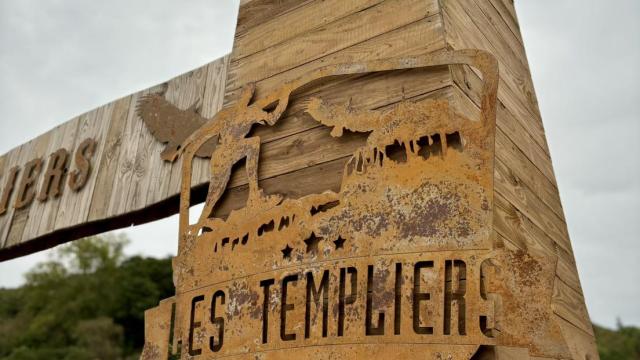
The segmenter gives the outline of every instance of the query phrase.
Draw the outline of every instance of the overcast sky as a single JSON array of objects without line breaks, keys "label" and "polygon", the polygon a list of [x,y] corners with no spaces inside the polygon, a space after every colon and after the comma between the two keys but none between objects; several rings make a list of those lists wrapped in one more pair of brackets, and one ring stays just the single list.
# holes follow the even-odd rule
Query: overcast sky
[{"label": "overcast sky", "polygon": [[[613,327],[617,316],[626,324],[640,325],[640,122],[640,0],[517,0],[516,4],[530,64],[585,296],[592,320]],[[239,0],[142,1],[124,0],[95,1],[77,0],[1,0],[0,5],[0,154],[79,114],[122,96],[149,87],[222,56],[231,50]],[[127,253],[154,256],[174,255],[177,247],[177,221],[175,217],[124,230],[132,240]],[[38,262],[46,259],[50,250],[0,264],[0,286],[12,287],[22,284],[24,272]]]}]

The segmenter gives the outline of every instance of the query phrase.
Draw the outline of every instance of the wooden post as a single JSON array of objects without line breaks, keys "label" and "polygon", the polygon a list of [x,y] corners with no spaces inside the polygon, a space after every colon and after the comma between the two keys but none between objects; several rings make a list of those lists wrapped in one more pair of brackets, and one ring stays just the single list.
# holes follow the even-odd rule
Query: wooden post
[{"label": "wooden post", "polygon": [[[170,352],[185,358],[231,357],[356,359],[375,356],[383,358],[522,359],[598,359],[597,353],[514,7],[511,0],[242,0],[232,54],[167,82],[118,100],[80,116],[0,157],[0,259],[15,257],[87,235],[180,213],[179,251],[173,263],[176,295],[146,313],[147,341],[142,359],[166,359]],[[196,224],[188,224],[189,205],[205,200],[205,210]],[[63,185],[47,185],[63,162],[62,155],[67,153]]]},{"label": "wooden post", "polygon": [[[508,0],[435,0],[281,1],[255,0],[242,2],[227,74],[225,104],[237,114],[259,113],[288,90],[288,107],[273,126],[255,128],[248,136],[260,138],[259,180],[263,194],[281,194],[285,201],[265,207],[254,201],[245,184],[245,168],[234,169],[223,196],[208,194],[214,213],[203,215],[195,225],[184,224],[174,268],[176,286],[173,345],[181,343],[182,357],[258,355],[262,358],[404,358],[521,359],[598,358],[586,309],[513,4]],[[239,100],[249,84],[255,84],[254,102],[246,104]],[[473,62],[461,61],[460,52],[481,50]],[[234,162],[222,151],[212,153],[228,166]],[[211,127],[199,136],[223,133]],[[490,65],[493,60],[500,68],[494,75]],[[172,316],[168,311],[161,315],[155,309],[158,319]],[[156,346],[151,338],[144,354]],[[250,120],[251,116],[243,115],[233,121]]]}]

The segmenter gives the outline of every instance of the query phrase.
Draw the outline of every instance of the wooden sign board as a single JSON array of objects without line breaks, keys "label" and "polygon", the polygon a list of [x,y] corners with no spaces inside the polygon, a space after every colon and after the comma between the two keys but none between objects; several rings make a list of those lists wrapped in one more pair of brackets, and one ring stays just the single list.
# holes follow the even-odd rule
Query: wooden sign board
[{"label": "wooden sign board", "polygon": [[[511,0],[324,0],[300,1],[248,0],[241,3],[233,51],[230,56],[164,84],[115,102],[72,121],[50,135],[38,138],[2,158],[2,184],[9,183],[7,212],[0,217],[3,241],[0,256],[8,258],[87,234],[180,212],[179,251],[173,263],[176,295],[146,313],[146,343],[142,359],[167,359],[171,354],[184,358],[301,358],[352,359],[378,355],[384,358],[519,359],[598,358],[515,12]],[[56,177],[46,175],[57,149],[66,149],[70,163],[64,180],[42,193],[43,182],[57,184]],[[188,223],[190,204],[205,200],[205,209],[195,224]],[[69,181],[74,175],[86,182],[75,190]],[[83,178],[83,158],[92,170]],[[41,171],[30,160],[42,157]],[[34,194],[29,206],[19,206]]]},{"label": "wooden sign board", "polygon": [[[195,108],[204,117],[213,116],[222,106],[228,56],[149,89],[122,98],[79,116],[0,156],[0,259],[12,258],[85,236],[158,219],[177,213],[180,184],[180,162],[170,163],[160,157],[167,145],[153,134],[154,127],[146,125],[141,115],[141,99],[150,94],[158,94],[179,109]],[[199,171],[195,174],[193,182],[197,196],[203,197],[197,186],[204,190],[209,178],[206,160],[198,159],[195,166]],[[175,126],[186,127],[175,119],[168,119],[164,126],[168,129]]]},{"label": "wooden sign board", "polygon": [[[171,353],[186,358],[363,358],[369,356],[404,358],[598,358],[582,295],[512,3],[504,1],[339,1],[279,2],[253,0],[241,7],[234,49],[230,59],[226,88],[227,110],[203,127],[184,151],[184,175],[187,183],[192,172],[187,162],[204,142],[217,135],[224,149],[212,152],[212,180],[204,212],[195,224],[188,224],[189,189],[183,187],[179,254],[174,260],[175,295],[147,313],[147,344],[142,358],[164,358]],[[224,217],[214,211],[235,193],[223,190],[227,180],[224,171],[245,156],[245,168],[230,175],[230,184],[236,176],[259,177],[246,197],[246,205]],[[281,159],[300,164],[298,169],[270,178],[272,162]],[[476,51],[480,50],[484,61],[461,61],[458,55]],[[265,122],[270,126],[247,130],[247,124]],[[500,65],[499,73],[491,71],[491,59]],[[256,83],[255,94],[247,85]]]}]

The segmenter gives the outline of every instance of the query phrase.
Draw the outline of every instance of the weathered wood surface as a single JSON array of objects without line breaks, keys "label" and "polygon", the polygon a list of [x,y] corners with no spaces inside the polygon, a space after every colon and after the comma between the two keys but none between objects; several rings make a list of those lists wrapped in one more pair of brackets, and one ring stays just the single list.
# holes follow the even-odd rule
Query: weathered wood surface
[{"label": "weathered wood surface", "polygon": [[[147,91],[165,91],[166,99],[183,110],[195,104],[201,116],[210,119],[223,104],[231,104],[242,86],[249,82],[257,82],[256,98],[287,81],[325,65],[431,53],[448,47],[453,49],[474,48],[491,51],[500,63],[496,141],[494,230],[497,238],[507,246],[557,260],[553,309],[563,324],[562,329],[566,339],[576,338],[570,349],[578,349],[592,337],[561,202],[513,3],[509,0],[362,0],[352,1],[242,0],[232,54]],[[177,212],[177,195],[180,184],[181,159],[172,164],[164,162],[158,157],[164,146],[156,141],[135,114],[135,105],[142,92],[121,99],[66,123],[46,134],[46,144],[25,144],[0,157],[1,186],[13,165],[22,165],[38,150],[44,158],[53,150],[64,147],[72,151],[81,133],[92,134],[100,144],[92,163],[96,168],[86,188],[69,197],[69,189],[59,198],[40,204],[36,199],[26,214],[9,207],[6,214],[0,217],[0,257],[7,258],[72,239],[89,231],[96,232],[140,221],[148,221]],[[465,66],[450,66],[437,69],[348,77],[316,85],[296,95],[282,120],[275,127],[256,127],[252,134],[261,137],[260,186],[268,193],[280,193],[292,198],[338,188],[344,163],[364,138],[357,134],[337,140],[329,136],[328,131],[304,113],[304,99],[313,94],[337,102],[349,101],[355,109],[379,109],[404,99],[438,98],[447,97],[461,110],[472,114],[478,111],[478,94],[481,78],[477,71]],[[247,190],[247,179],[242,169],[235,169],[216,214],[223,215],[244,206]],[[196,159],[193,184],[202,186],[207,182],[209,169],[207,160]]]},{"label": "weathered wood surface", "polygon": [[[65,174],[63,180],[62,195],[41,201],[37,197],[27,206],[18,210],[14,208],[18,191],[17,187],[23,174],[19,172],[13,189],[8,200],[6,213],[0,216],[0,259],[5,259],[36,251],[83,236],[157,219],[177,212],[177,198],[180,180],[180,162],[170,163],[163,161],[159,155],[165,146],[154,138],[136,112],[137,99],[146,94],[161,91],[168,100],[181,108],[194,106],[206,116],[212,116],[222,105],[228,57],[224,57],[155,87],[122,98],[81,115],[14,149],[0,157],[0,190],[4,188],[14,166],[18,166],[22,169],[28,161],[41,158],[42,167],[34,187],[38,194],[45,180],[44,174],[50,154],[62,148],[69,152]],[[98,143],[90,159],[91,169],[86,184],[77,192],[68,187],[69,173],[75,170],[74,158],[76,149],[82,141],[88,138],[93,139]],[[206,185],[209,179],[207,160],[198,158],[195,165],[200,169],[194,177],[193,185]]]},{"label": "weathered wood surface", "polygon": [[[317,2],[282,1],[276,6],[259,1],[248,2],[246,6],[263,17],[243,11],[239,17],[234,56],[210,64],[151,89],[125,97],[105,106],[106,115],[97,116],[98,109],[81,117],[102,118],[108,125],[91,125],[99,145],[91,163],[95,166],[90,183],[72,200],[66,200],[67,190],[60,199],[42,204],[50,215],[42,217],[38,230],[31,226],[12,247],[0,250],[0,257],[7,258],[34,251],[88,234],[167,216],[177,211],[175,196],[179,188],[181,159],[172,164],[161,161],[157,155],[164,146],[153,139],[135,111],[136,102],[145,93],[164,90],[166,99],[183,110],[195,104],[203,117],[211,117],[222,104],[222,96],[226,94],[227,103],[233,101],[235,91],[249,79],[258,83],[257,95],[305,72],[329,64],[402,55],[422,54],[444,48],[442,25],[436,1],[395,1]],[[286,177],[290,181],[303,181],[297,175],[317,177],[316,173],[305,169],[318,169],[344,159],[360,142],[357,136],[337,148],[328,132],[302,112],[302,107],[294,102],[285,119],[272,129],[260,128],[254,132],[262,138],[260,180]],[[356,80],[354,84],[367,90],[359,95],[350,94],[350,84],[335,82],[314,88],[308,95],[314,93],[336,99],[350,97],[355,108],[379,108],[406,98],[421,96],[450,84],[447,69],[372,76]],[[282,191],[286,193],[298,192],[298,196],[336,187],[337,176],[333,183],[317,180],[304,189]],[[193,185],[206,184],[208,177],[208,161],[196,158]],[[246,177],[242,171],[236,171],[231,178],[229,193],[239,194],[246,185]],[[272,37],[264,38],[265,30],[277,28],[283,22],[301,23],[296,31],[280,31]],[[242,201],[231,202],[227,199],[217,212],[224,213],[242,206]],[[60,206],[61,200],[65,205],[77,204],[89,196],[91,202],[72,210]],[[11,213],[3,216],[6,230],[12,226]],[[228,85],[224,87],[227,63],[233,70],[228,73]],[[77,140],[72,136],[68,147],[72,148]],[[393,17],[387,17],[388,12],[398,13]],[[276,186],[282,190],[297,188]]]},{"label": "weathered wood surface", "polygon": [[[498,95],[498,108],[496,142],[494,228],[506,245],[533,253],[544,254],[550,259],[557,259],[552,307],[561,325],[562,331],[574,358],[597,358],[593,337],[593,332],[586,309],[572,249],[542,123],[513,3],[508,0],[442,0],[442,11],[447,43],[454,48],[475,48],[487,50],[494,54],[500,62],[500,85]],[[477,88],[481,80],[476,72],[466,67],[452,67],[452,79],[459,104],[470,112],[477,111],[472,105],[477,106]]]}]

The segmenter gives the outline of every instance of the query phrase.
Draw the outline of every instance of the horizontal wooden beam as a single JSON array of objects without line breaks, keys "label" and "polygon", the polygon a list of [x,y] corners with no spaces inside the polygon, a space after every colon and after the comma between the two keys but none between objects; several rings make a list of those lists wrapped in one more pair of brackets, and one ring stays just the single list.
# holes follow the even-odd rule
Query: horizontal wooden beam
[{"label": "horizontal wooden beam", "polygon": [[[159,219],[177,213],[180,160],[174,163],[163,161],[160,156],[166,145],[156,139],[140,117],[137,108],[140,99],[150,93],[161,93],[167,101],[182,109],[194,106],[205,117],[212,117],[222,106],[229,57],[225,56],[201,67],[156,86],[119,99],[67,121],[44,134],[0,156],[0,259],[4,260],[36,251],[84,236]],[[202,188],[208,181],[208,160],[196,158],[194,186]]]}]

